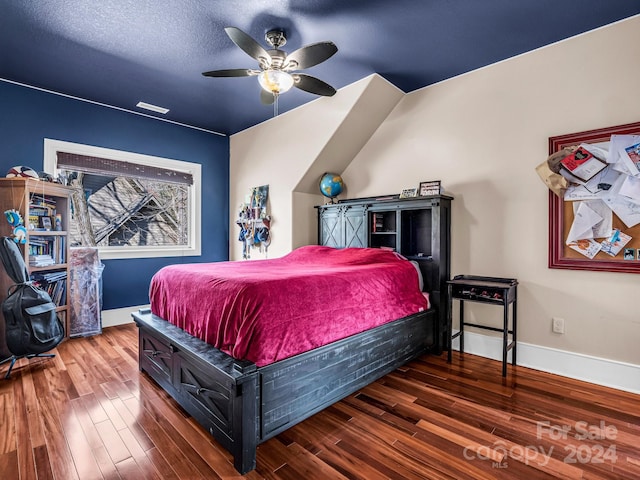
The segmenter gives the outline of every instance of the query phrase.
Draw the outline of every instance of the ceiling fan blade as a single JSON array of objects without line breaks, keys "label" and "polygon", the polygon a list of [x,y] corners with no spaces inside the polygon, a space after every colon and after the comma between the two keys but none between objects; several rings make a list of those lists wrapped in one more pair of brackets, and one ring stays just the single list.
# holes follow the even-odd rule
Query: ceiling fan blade
[{"label": "ceiling fan blade", "polygon": [[261,71],[250,69],[225,69],[221,70],[218,70],[203,72],[202,75],[210,77],[237,77],[252,76],[257,75]]},{"label": "ceiling fan blade", "polygon": [[271,63],[271,58],[267,51],[250,36],[241,30],[235,27],[225,27],[225,31],[231,40],[246,53],[258,61],[262,68],[268,68]]},{"label": "ceiling fan blade", "polygon": [[286,58],[283,70],[296,70],[309,68],[323,62],[335,54],[338,50],[336,45],[332,42],[326,41],[328,42],[321,42],[309,45],[296,50],[290,53]]},{"label": "ceiling fan blade", "polygon": [[313,94],[325,96],[333,96],[336,92],[335,88],[321,80],[312,76],[304,74],[293,74],[294,82],[294,86],[302,90]]},{"label": "ceiling fan blade", "polygon": [[275,99],[275,95],[272,93],[265,90],[261,88],[260,91],[260,99],[262,104],[266,105],[270,105],[274,103]]}]

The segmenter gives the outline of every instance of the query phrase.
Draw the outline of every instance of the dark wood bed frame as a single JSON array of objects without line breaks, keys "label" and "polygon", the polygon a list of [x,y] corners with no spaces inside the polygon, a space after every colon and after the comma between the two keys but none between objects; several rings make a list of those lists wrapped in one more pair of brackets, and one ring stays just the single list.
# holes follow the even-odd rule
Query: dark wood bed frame
[{"label": "dark wood bed frame", "polygon": [[243,475],[256,467],[256,447],[262,443],[428,351],[440,354],[450,336],[447,302],[443,300],[449,275],[449,200],[445,199],[443,211],[432,198],[429,202],[412,201],[395,205],[386,204],[386,208],[423,208],[426,202],[433,210],[434,226],[430,233],[437,246],[426,261],[425,290],[429,292],[433,308],[383,325],[267,366],[258,367],[250,361],[237,360],[144,309],[131,314],[139,329],[139,369],[146,372],[212,435],[233,456],[235,468]]},{"label": "dark wood bed frame", "polygon": [[144,309],[132,315],[139,328],[139,365],[188,412],[221,444],[233,455],[235,467],[242,475],[256,467],[256,446],[263,442],[365,386],[425,352],[433,345],[435,314],[433,310],[413,315],[293,357],[259,368],[250,362],[237,360]]}]

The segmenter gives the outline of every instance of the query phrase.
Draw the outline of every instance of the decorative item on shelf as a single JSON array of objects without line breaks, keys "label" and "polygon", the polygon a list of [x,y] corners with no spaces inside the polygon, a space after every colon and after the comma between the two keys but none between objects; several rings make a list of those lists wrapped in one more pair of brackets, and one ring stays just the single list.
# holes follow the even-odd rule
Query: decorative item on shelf
[{"label": "decorative item on shelf", "polygon": [[23,224],[23,219],[21,215],[18,211],[14,209],[11,209],[4,212],[7,219],[7,220],[11,226],[17,226]]},{"label": "decorative item on shelf", "polygon": [[14,166],[8,170],[7,175],[6,173],[6,178],[13,178],[17,177],[32,178],[39,179],[38,173],[30,167],[22,166]]},{"label": "decorative item on shelf", "polygon": [[52,175],[46,172],[42,171],[40,171],[39,173],[38,171],[38,176],[40,179],[40,180],[48,182],[54,182],[54,179]]},{"label": "decorative item on shelf", "polygon": [[71,185],[72,178],[70,172],[66,170],[60,170],[58,174],[54,179],[54,183],[58,183],[67,186]]},{"label": "decorative item on shelf", "polygon": [[319,188],[322,195],[330,199],[331,203],[335,203],[336,197],[342,193],[344,189],[344,183],[342,177],[338,174],[326,172],[320,177],[319,184]]},{"label": "decorative item on shelf", "polygon": [[410,198],[417,197],[418,192],[418,188],[406,188],[401,191],[399,198]]},{"label": "decorative item on shelf", "polygon": [[236,223],[240,228],[238,240],[243,242],[243,259],[250,259],[250,247],[262,249],[264,247],[265,255],[271,242],[270,226],[271,220],[271,216],[267,213],[268,185],[265,185],[257,187],[253,187],[246,199],[240,206]]},{"label": "decorative item on shelf", "polygon": [[48,231],[50,231],[52,226],[51,222],[51,218],[47,216],[41,216],[40,219],[40,226],[43,230]]},{"label": "decorative item on shelf", "polygon": [[13,227],[12,238],[16,243],[25,244],[26,242],[27,231],[23,224],[23,219],[21,215],[16,209],[11,209],[4,212],[7,219],[9,225]]},{"label": "decorative item on shelf", "polygon": [[441,194],[441,181],[437,180],[438,181],[427,181],[419,183],[419,196],[428,196],[437,195]]}]

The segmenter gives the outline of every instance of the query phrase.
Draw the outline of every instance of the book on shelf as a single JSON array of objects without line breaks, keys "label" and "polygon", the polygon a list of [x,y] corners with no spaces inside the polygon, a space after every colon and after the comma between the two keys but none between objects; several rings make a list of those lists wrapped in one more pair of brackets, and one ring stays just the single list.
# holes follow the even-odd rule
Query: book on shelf
[{"label": "book on shelf", "polygon": [[36,258],[43,255],[50,257],[54,260],[54,263],[66,263],[66,238],[62,236],[55,237],[43,236],[31,236],[28,245],[28,251],[30,262],[32,257]]},{"label": "book on shelf", "polygon": [[[51,218],[55,218],[57,205],[56,201],[54,198],[38,194],[32,194],[29,202],[28,217],[30,230],[51,230]],[[49,220],[43,224],[43,223],[47,218]]]},{"label": "book on shelf", "polygon": [[38,272],[31,275],[32,280],[42,282],[46,284],[55,282],[59,280],[67,278],[67,274],[66,270],[55,270],[57,271],[45,272]]},{"label": "book on shelf", "polygon": [[46,208],[38,206],[30,206],[29,211],[29,216],[38,217],[46,216],[50,216],[51,214],[51,209]]},{"label": "book on shelf", "polygon": [[35,193],[32,193],[30,199],[30,203],[29,201],[30,206],[38,207],[42,207],[50,209],[55,209],[57,204],[56,198],[48,196]]},{"label": "book on shelf", "polygon": [[29,255],[29,265],[35,267],[41,267],[54,265],[56,263],[54,259],[51,255],[44,254],[40,255]]},{"label": "book on shelf", "polygon": [[40,288],[48,293],[52,300],[58,307],[66,304],[67,274],[66,270],[58,270],[60,271],[48,272],[39,272],[31,274],[30,278],[33,283]]},{"label": "book on shelf", "polygon": [[378,213],[374,213],[373,216],[373,232],[382,232],[384,229],[384,218],[383,214]]}]

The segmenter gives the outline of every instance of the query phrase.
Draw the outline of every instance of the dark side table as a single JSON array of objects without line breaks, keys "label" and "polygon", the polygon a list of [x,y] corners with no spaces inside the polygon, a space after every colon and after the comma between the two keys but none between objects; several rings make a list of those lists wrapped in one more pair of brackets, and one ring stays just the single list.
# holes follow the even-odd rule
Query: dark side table
[{"label": "dark side table", "polygon": [[[464,326],[469,326],[503,333],[502,376],[506,376],[507,370],[507,352],[512,349],[512,365],[516,366],[517,324],[517,280],[510,278],[502,278],[465,275],[459,275],[448,281],[448,291],[449,311],[447,340],[448,344],[448,363],[452,358],[452,340],[460,336],[460,353],[464,354]],[[503,327],[499,328],[467,322],[464,321],[464,301],[470,301],[503,306]],[[453,299],[460,300],[460,327],[458,332],[452,335],[452,307]],[[512,307],[512,316],[511,329],[509,329],[509,307],[510,303]],[[511,334],[511,341],[508,340]]]}]

